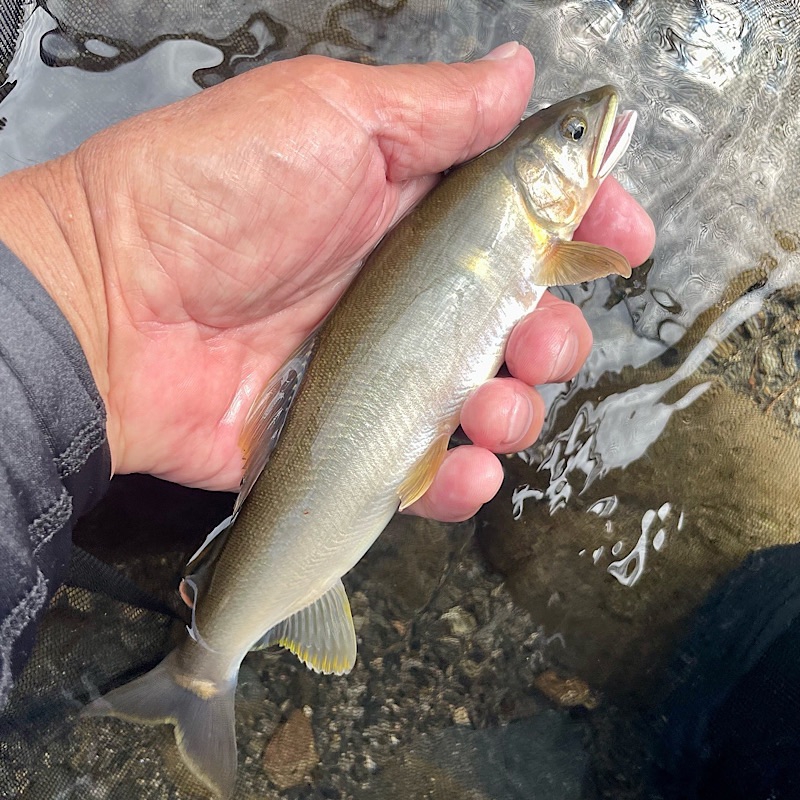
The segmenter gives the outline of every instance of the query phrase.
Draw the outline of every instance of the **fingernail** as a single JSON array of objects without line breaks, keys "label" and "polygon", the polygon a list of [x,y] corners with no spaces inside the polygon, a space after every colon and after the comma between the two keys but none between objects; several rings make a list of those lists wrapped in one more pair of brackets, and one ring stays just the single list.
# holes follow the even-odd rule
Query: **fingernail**
[{"label": "fingernail", "polygon": [[528,399],[518,393],[515,398],[514,406],[508,416],[506,437],[502,444],[505,445],[511,445],[523,438],[532,425],[534,412],[532,404]]},{"label": "fingernail", "polygon": [[519,43],[515,41],[511,41],[503,44],[497,47],[481,58],[479,61],[493,61],[507,59],[513,57],[517,52],[519,48]]},{"label": "fingernail", "polygon": [[567,376],[572,374],[576,366],[579,345],[577,337],[571,333],[567,333],[561,349],[554,363],[548,382],[564,381]]}]

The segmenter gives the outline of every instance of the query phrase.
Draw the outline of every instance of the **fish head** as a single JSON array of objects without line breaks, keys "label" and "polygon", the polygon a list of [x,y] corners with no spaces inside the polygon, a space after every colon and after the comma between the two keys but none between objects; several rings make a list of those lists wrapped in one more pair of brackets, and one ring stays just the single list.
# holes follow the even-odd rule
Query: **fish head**
[{"label": "fish head", "polygon": [[592,201],[602,182],[617,164],[630,143],[636,119],[634,110],[618,114],[619,94],[615,87],[607,85],[570,98],[545,108],[524,120],[508,140],[512,154],[512,180],[523,198],[533,222],[559,238],[569,239]]}]

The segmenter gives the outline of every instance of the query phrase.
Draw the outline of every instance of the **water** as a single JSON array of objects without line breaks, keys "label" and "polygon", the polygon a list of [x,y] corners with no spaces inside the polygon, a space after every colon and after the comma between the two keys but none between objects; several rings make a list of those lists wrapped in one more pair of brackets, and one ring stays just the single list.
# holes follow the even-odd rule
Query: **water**
[{"label": "water", "polygon": [[[530,797],[655,796],[648,771],[653,754],[675,778],[678,797],[736,773],[737,715],[724,703],[752,660],[769,651],[768,618],[791,630],[791,577],[778,581],[800,537],[800,410],[798,280],[800,273],[800,47],[800,6],[796,0],[517,2],[466,0],[169,3],[123,0],[99,4],[65,1],[26,6],[0,105],[0,171],[55,157],[116,120],[191,94],[262,63],[310,52],[374,63],[477,57],[510,37],[523,41],[536,54],[537,80],[530,110],[583,89],[613,81],[639,117],[634,141],[617,174],[655,220],[658,239],[653,257],[630,282],[609,280],[561,291],[582,308],[596,336],[592,355],[575,382],[543,390],[549,409],[545,433],[536,447],[507,461],[507,485],[479,518],[480,553],[466,531],[420,526],[404,537],[386,535],[349,580],[362,643],[358,669],[350,678],[319,680],[277,654],[253,655],[243,683],[239,722],[243,778],[239,796],[345,797],[413,796]],[[28,761],[20,744],[5,766],[31,798],[56,796],[34,766],[39,760],[80,796],[195,797],[174,756],[160,757],[172,734],[111,722],[70,727],[73,746],[62,751],[61,733]],[[82,697],[122,672],[116,661],[103,672],[74,663],[75,693]],[[284,773],[263,767],[263,753],[274,739],[290,754]],[[695,753],[692,737],[706,736],[706,775],[683,751]],[[60,613],[72,620],[88,599],[61,597]],[[725,651],[732,638],[743,643],[722,669],[708,654]],[[469,771],[452,753],[486,753]],[[166,584],[180,560],[158,557]],[[688,700],[686,685],[702,686],[712,673],[717,681]],[[538,749],[535,763],[519,755],[534,740]],[[722,624],[731,617],[730,598],[737,597],[735,628]],[[119,623],[109,628],[107,648],[119,640]],[[150,656],[155,659],[164,642],[147,640]],[[707,723],[718,710],[728,727]],[[693,661],[695,673],[668,667]],[[418,560],[409,541],[428,555]]]}]

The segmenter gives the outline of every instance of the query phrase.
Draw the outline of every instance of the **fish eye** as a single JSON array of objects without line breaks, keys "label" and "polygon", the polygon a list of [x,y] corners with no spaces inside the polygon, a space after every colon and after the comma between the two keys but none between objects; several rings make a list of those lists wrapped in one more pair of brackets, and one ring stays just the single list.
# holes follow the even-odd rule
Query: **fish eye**
[{"label": "fish eye", "polygon": [[586,132],[587,126],[586,121],[582,118],[578,116],[569,116],[563,120],[561,126],[562,134],[567,138],[573,141],[577,142],[581,140]]}]

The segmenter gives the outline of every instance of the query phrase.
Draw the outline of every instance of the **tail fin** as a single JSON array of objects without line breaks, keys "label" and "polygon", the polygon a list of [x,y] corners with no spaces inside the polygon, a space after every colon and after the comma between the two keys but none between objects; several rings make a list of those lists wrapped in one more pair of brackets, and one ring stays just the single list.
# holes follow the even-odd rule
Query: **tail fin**
[{"label": "tail fin", "polygon": [[191,682],[177,670],[174,651],[150,672],[94,701],[83,710],[82,716],[111,716],[143,724],[174,723],[177,745],[185,761],[196,777],[216,795],[227,800],[233,793],[236,778],[237,762],[234,716],[234,703],[236,680],[222,684],[206,680]]}]

